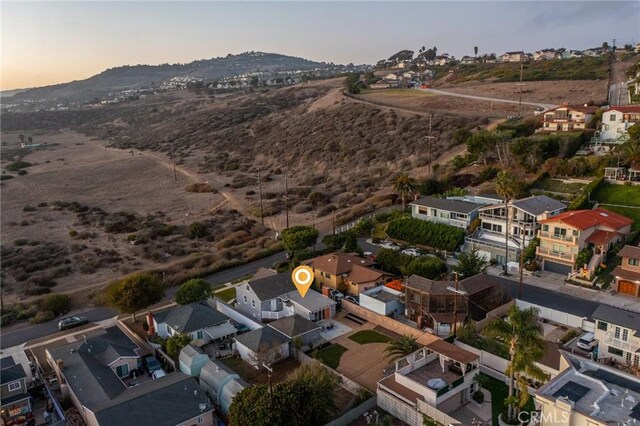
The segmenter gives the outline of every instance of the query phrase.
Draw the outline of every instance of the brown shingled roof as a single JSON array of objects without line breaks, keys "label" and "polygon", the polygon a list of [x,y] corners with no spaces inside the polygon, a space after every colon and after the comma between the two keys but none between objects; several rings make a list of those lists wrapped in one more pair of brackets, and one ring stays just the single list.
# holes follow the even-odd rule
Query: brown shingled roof
[{"label": "brown shingled roof", "polygon": [[303,263],[321,271],[334,275],[338,275],[348,273],[352,270],[353,265],[368,266],[375,264],[375,262],[370,259],[363,258],[354,253],[344,253],[336,252],[333,253],[317,257],[304,262]]},{"label": "brown shingled roof", "polygon": [[424,398],[418,393],[396,382],[395,375],[392,374],[378,383],[384,387],[408,400],[415,404],[416,404],[418,399],[424,401]]},{"label": "brown shingled roof", "polygon": [[347,279],[352,282],[358,284],[362,283],[375,282],[387,276],[392,276],[392,275],[382,271],[362,266],[356,264],[352,265],[352,269],[347,276]]},{"label": "brown shingled roof", "polygon": [[640,247],[638,246],[626,245],[616,254],[620,257],[625,257],[637,259],[640,259]]},{"label": "brown shingled roof", "polygon": [[468,363],[473,361],[479,358],[478,354],[473,353],[440,339],[427,345],[426,347],[431,350],[447,357],[456,361],[463,363]]},{"label": "brown shingled roof", "polygon": [[624,269],[622,267],[618,266],[612,271],[612,275],[619,278],[624,280],[640,282],[640,272],[636,272]]}]

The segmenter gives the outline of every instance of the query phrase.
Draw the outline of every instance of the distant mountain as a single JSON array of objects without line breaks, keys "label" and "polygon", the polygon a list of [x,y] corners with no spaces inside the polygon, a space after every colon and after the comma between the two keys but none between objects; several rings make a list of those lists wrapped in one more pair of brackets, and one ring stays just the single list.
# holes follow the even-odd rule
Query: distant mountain
[{"label": "distant mountain", "polygon": [[111,92],[129,89],[136,89],[157,87],[160,83],[174,77],[184,77],[203,78],[207,80],[214,80],[246,73],[259,71],[274,72],[283,72],[301,70],[312,70],[319,67],[326,67],[334,65],[321,62],[316,62],[302,58],[273,53],[253,52],[246,52],[241,54],[195,61],[184,64],[172,64],[123,66],[109,69],[88,79],[42,87],[28,89],[12,96],[12,101],[31,100],[51,100],[86,101],[101,97]]}]

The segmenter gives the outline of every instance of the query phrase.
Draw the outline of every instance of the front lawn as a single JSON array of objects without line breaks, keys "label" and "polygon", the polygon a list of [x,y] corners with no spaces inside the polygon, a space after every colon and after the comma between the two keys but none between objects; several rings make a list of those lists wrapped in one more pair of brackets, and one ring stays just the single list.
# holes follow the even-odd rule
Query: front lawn
[{"label": "front lawn", "polygon": [[236,297],[236,291],[235,287],[231,287],[224,290],[214,293],[215,296],[224,301],[228,303],[228,302]]},{"label": "front lawn", "polygon": [[632,186],[614,184],[606,182],[603,182],[594,192],[591,196],[591,199],[606,204],[612,204],[626,206],[631,206],[640,207],[640,186]]},{"label": "front lawn", "polygon": [[[498,426],[499,424],[498,419],[500,414],[508,411],[505,402],[508,396],[508,386],[503,382],[483,373],[479,373],[481,383],[483,388],[487,389],[491,393],[492,415],[492,422],[493,426]],[[527,413],[535,410],[535,407],[533,397],[531,397],[522,411]]]},{"label": "front lawn", "polygon": [[313,352],[313,357],[324,363],[326,365],[333,369],[337,369],[340,362],[341,356],[348,350],[344,346],[337,344],[332,344],[319,350]]},{"label": "front lawn", "polygon": [[385,335],[373,330],[363,330],[355,333],[348,338],[362,345],[370,343],[388,343],[393,340]]}]

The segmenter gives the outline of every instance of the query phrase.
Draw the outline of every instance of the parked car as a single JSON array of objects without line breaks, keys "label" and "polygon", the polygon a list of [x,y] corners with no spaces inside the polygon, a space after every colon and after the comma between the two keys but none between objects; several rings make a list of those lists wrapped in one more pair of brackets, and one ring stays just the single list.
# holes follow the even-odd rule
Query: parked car
[{"label": "parked car", "polygon": [[394,250],[400,250],[400,247],[394,243],[392,242],[383,242],[381,245],[382,248]]},{"label": "parked car", "polygon": [[331,289],[329,292],[329,294],[330,298],[337,302],[339,302],[344,296],[344,294],[335,289]]},{"label": "parked car", "polygon": [[152,376],[153,379],[157,379],[161,377],[166,376],[166,372],[162,369],[158,369],[158,370],[153,371]]},{"label": "parked car", "polygon": [[421,256],[421,255],[420,251],[414,248],[410,248],[402,251],[402,254],[409,255],[407,256],[417,257]]},{"label": "parked car", "polygon": [[375,259],[375,255],[372,253],[374,252],[366,251],[364,253],[363,251],[363,256],[371,259]]},{"label": "parked car", "polygon": [[148,355],[143,358],[143,364],[149,376],[151,377],[154,372],[158,370],[162,370],[162,368],[158,360],[152,355]]},{"label": "parked car", "polygon": [[598,341],[594,338],[594,333],[589,332],[584,334],[584,335],[580,337],[576,345],[581,349],[588,351],[592,351],[598,344]]},{"label": "parked car", "polygon": [[359,305],[359,301],[354,297],[349,295],[344,297],[344,300],[347,300],[358,305]]},{"label": "parked car", "polygon": [[88,318],[80,316],[76,316],[68,318],[62,320],[58,322],[58,327],[60,331],[88,324]]}]

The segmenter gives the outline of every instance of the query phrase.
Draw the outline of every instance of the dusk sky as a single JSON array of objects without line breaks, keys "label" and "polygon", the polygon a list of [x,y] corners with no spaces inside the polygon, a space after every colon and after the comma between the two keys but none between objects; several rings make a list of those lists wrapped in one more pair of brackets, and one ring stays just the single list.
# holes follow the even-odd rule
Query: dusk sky
[{"label": "dusk sky", "polygon": [[640,1],[618,2],[573,1],[533,2],[363,2],[138,2],[1,2],[1,86],[3,90],[46,85],[87,78],[108,68],[125,65],[185,62],[253,50],[286,54],[314,60],[341,63],[374,63],[402,49],[418,50],[422,46],[437,46],[439,53],[447,52],[457,57],[473,54],[473,47],[477,44],[480,53],[501,53],[512,50],[532,51],[550,47],[577,49],[599,46],[616,38],[619,46],[640,41]]}]

